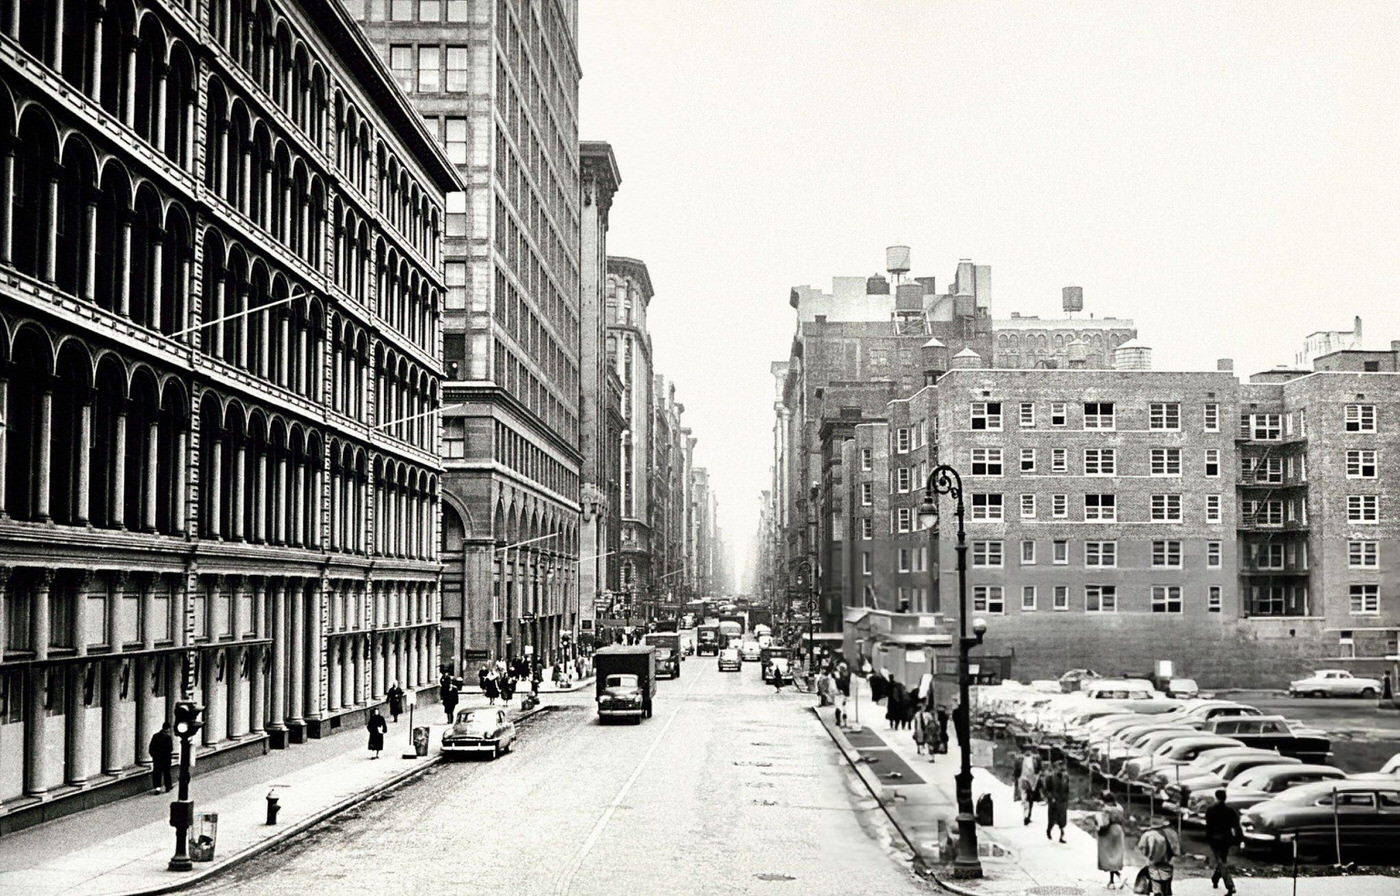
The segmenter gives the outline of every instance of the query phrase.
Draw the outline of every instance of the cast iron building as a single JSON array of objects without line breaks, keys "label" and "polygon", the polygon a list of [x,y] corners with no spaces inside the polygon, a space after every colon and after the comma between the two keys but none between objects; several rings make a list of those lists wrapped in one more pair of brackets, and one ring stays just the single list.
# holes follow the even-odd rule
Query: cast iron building
[{"label": "cast iron building", "polygon": [[607,286],[606,305],[607,322],[606,351],[622,386],[620,410],[624,426],[620,447],[620,512],[621,518],[618,590],[625,600],[638,601],[652,590],[654,567],[652,553],[653,538],[650,513],[652,480],[651,472],[653,413],[653,373],[651,337],[647,329],[647,313],[653,290],[645,263],[631,258],[611,257],[607,259]]},{"label": "cast iron building", "polygon": [[451,0],[433,3],[398,1],[348,4],[466,182],[466,191],[447,196],[444,257],[447,292],[443,325],[444,546],[443,661],[468,663],[526,653],[551,661],[577,623],[580,499],[580,281],[580,164],[578,130],[577,4],[571,0],[523,3],[500,0]]},{"label": "cast iron building", "polygon": [[3,613],[0,617],[0,787],[7,827],[144,787],[145,745],[179,698],[206,706],[201,762],[217,762],[356,723],[394,680],[408,687],[433,682],[438,615],[437,510],[440,470],[435,431],[422,414],[437,404],[442,200],[458,179],[340,4],[326,0],[212,3],[110,0],[106,3],[6,3],[0,52],[0,133],[6,144],[0,205],[0,407],[0,542]]}]

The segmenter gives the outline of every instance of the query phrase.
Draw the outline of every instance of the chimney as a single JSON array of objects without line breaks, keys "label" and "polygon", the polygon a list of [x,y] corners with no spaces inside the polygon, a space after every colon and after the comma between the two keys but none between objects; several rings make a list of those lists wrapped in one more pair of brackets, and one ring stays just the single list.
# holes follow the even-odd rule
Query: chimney
[{"label": "chimney", "polygon": [[1232,372],[1234,368],[1233,360],[1228,358],[1218,359],[1216,370],[1222,372]]}]

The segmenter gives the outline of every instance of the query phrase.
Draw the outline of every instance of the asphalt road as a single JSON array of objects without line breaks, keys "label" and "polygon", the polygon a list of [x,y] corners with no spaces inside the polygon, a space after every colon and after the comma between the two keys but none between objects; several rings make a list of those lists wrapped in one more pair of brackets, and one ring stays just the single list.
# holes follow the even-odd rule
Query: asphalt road
[{"label": "asphalt road", "polygon": [[638,725],[598,725],[590,691],[546,696],[556,708],[524,722],[515,751],[494,761],[446,762],[418,781],[352,810],[194,890],[202,893],[297,894],[339,885],[368,893],[709,894],[770,894],[929,893],[933,887],[913,874],[886,819],[809,711],[810,697],[761,685],[757,663],[746,663],[740,673],[718,673],[714,659],[690,657],[679,680],[660,682],[654,717]]}]

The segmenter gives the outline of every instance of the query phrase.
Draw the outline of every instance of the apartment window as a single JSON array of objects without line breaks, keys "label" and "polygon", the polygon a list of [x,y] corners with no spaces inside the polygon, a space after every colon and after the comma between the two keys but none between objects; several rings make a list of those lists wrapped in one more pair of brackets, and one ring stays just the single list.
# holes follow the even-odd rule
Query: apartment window
[{"label": "apartment window", "polygon": [[971,475],[1002,476],[1002,448],[972,448],[971,453]]},{"label": "apartment window", "polygon": [[1253,478],[1256,483],[1271,484],[1282,484],[1284,480],[1284,463],[1282,458],[1278,457],[1258,458],[1253,467]]},{"label": "apartment window", "polygon": [[1378,568],[1378,541],[1348,541],[1348,568]]},{"label": "apartment window", "polygon": [[1154,476],[1181,476],[1181,452],[1179,448],[1152,448],[1150,452],[1150,473]]},{"label": "apartment window", "polygon": [[1258,441],[1277,441],[1281,439],[1282,433],[1282,416],[1278,414],[1255,414],[1242,416],[1242,428],[1246,437]]},{"label": "apartment window", "polygon": [[1218,477],[1220,474],[1220,450],[1212,448],[1204,450],[1204,475],[1208,477]]},{"label": "apartment window", "polygon": [[1222,567],[1222,542],[1208,542],[1206,546],[1207,568],[1217,569]]},{"label": "apartment window", "polygon": [[1064,519],[1068,517],[1067,502],[1067,495],[1061,494],[1052,495],[1052,517],[1056,519]]},{"label": "apartment window", "polygon": [[1221,586],[1209,586],[1207,597],[1207,611],[1213,613],[1218,613],[1222,612],[1223,603]]},{"label": "apartment window", "polygon": [[859,483],[860,489],[860,501],[863,506],[869,506],[873,504],[873,484],[867,481]]},{"label": "apartment window", "polygon": [[417,93],[439,93],[441,86],[441,76],[440,69],[441,49],[437,46],[420,46],[418,50]]},{"label": "apartment window", "polygon": [[906,573],[910,572],[910,565],[911,553],[908,548],[899,548],[897,552],[897,564],[898,572],[902,573]]},{"label": "apartment window", "polygon": [[465,262],[446,262],[445,267],[445,281],[447,288],[445,300],[445,307],[450,310],[466,309],[467,303],[467,266]]},{"label": "apartment window", "polygon": [[1181,586],[1169,585],[1154,585],[1152,589],[1151,606],[1151,613],[1167,613],[1180,614],[1182,610]]},{"label": "apartment window", "polygon": [[1034,428],[1036,424],[1035,421],[1035,410],[1034,403],[1024,402],[1020,404],[1020,411],[1019,420],[1021,428]]},{"label": "apartment window", "polygon": [[1205,517],[1207,523],[1218,523],[1222,521],[1222,496],[1217,494],[1205,495]]},{"label": "apartment window", "polygon": [[413,91],[415,81],[414,52],[412,45],[391,45],[389,62],[391,70],[401,89],[408,93]]},{"label": "apartment window", "polygon": [[465,434],[464,419],[457,417],[449,417],[443,420],[443,458],[456,459],[465,457]]},{"label": "apartment window", "polygon": [[1001,614],[1005,612],[1002,585],[975,585],[973,589],[973,611],[978,613]]},{"label": "apartment window", "polygon": [[1051,426],[1067,426],[1067,404],[1064,402],[1051,402]]},{"label": "apartment window", "polygon": [[468,121],[464,118],[445,118],[444,123],[445,132],[444,147],[448,160],[455,164],[464,165],[468,163]]},{"label": "apartment window", "polygon": [[860,451],[860,469],[863,471],[870,471],[872,468],[872,459],[873,453],[871,448],[862,448]]},{"label": "apartment window", "polygon": [[1349,586],[1349,612],[1353,615],[1375,615],[1379,613],[1379,600],[1378,585],[1372,584],[1354,584]]},{"label": "apartment window", "polygon": [[895,449],[896,453],[907,453],[910,449],[910,430],[907,428],[897,428],[895,436]]},{"label": "apartment window", "polygon": [[1021,611],[1035,611],[1037,608],[1036,586],[1023,586],[1022,590]]},{"label": "apartment window", "polygon": [[471,0],[447,0],[447,22],[469,22],[470,6]]},{"label": "apartment window", "polygon": [[445,200],[445,208],[446,218],[444,230],[444,235],[450,237],[467,235],[467,226],[468,222],[466,196],[465,192],[459,191],[446,193]]},{"label": "apartment window", "polygon": [[1037,499],[1035,495],[1031,494],[1022,494],[1020,497],[1020,514],[1022,519],[1035,519],[1037,515]]},{"label": "apartment window", "polygon": [[1067,611],[1069,608],[1069,588],[1065,585],[1053,585],[1052,609],[1056,611]]},{"label": "apartment window", "polygon": [[1180,430],[1180,404],[1176,402],[1149,403],[1149,428],[1155,430]]},{"label": "apartment window", "polygon": [[861,554],[861,558],[862,574],[868,576],[872,575],[873,573],[871,557],[871,552],[867,551],[863,551]]},{"label": "apartment window", "polygon": [[1378,522],[1378,496],[1372,495],[1352,495],[1347,497],[1347,516],[1349,522],[1354,523],[1372,524]]},{"label": "apartment window", "polygon": [[1109,430],[1114,429],[1115,424],[1114,417],[1114,404],[1110,402],[1085,402],[1084,407],[1084,429],[1094,429]]},{"label": "apartment window", "polygon": [[973,493],[972,498],[972,520],[999,521],[1003,519],[1003,498],[1001,494]]},{"label": "apartment window", "polygon": [[446,49],[446,77],[445,86],[446,92],[453,93],[467,92],[469,87],[469,56],[467,47],[453,46]]},{"label": "apartment window", "polygon": [[1063,539],[1055,539],[1052,544],[1052,562],[1056,565],[1067,565],[1069,561],[1068,541]]},{"label": "apartment window", "polygon": [[1020,468],[1023,473],[1031,473],[1035,472],[1036,466],[1036,449],[1032,448],[1022,448],[1021,453]]},{"label": "apartment window", "polygon": [[1170,540],[1166,541],[1152,541],[1152,567],[1157,568],[1180,568],[1182,564],[1182,550],[1180,541]]},{"label": "apartment window", "polygon": [[896,491],[899,493],[906,493],[910,491],[911,483],[911,470],[906,467],[901,467],[896,470]]},{"label": "apartment window", "polygon": [[416,4],[416,0],[390,0],[390,17],[392,21],[399,22],[410,22],[414,20],[414,8]]},{"label": "apartment window", "polygon": [[999,541],[973,541],[972,546],[972,565],[976,568],[1001,568],[1003,564],[1003,543]]},{"label": "apartment window", "polygon": [[869,540],[873,538],[873,518],[862,518],[860,522],[861,539],[865,540]]},{"label": "apartment window", "polygon": [[1036,543],[1032,540],[1025,540],[1020,543],[1021,547],[1021,563],[1024,565],[1034,565],[1036,562]]},{"label": "apartment window", "polygon": [[1157,494],[1151,496],[1151,521],[1182,522],[1181,501],[1181,494]]},{"label": "apartment window", "polygon": [[1352,432],[1376,432],[1376,423],[1375,406],[1367,404],[1347,404],[1345,408],[1345,431]]},{"label": "apartment window", "polygon": [[1087,541],[1085,545],[1085,567],[1110,568],[1116,567],[1116,541]]},{"label": "apartment window", "polygon": [[1219,407],[1218,403],[1205,403],[1203,410],[1203,429],[1207,432],[1219,432]]},{"label": "apartment window", "polygon": [[1260,570],[1283,570],[1285,566],[1285,548],[1283,544],[1270,543],[1253,545],[1254,568]]},{"label": "apartment window", "polygon": [[1112,448],[1085,448],[1084,453],[1084,475],[1091,475],[1110,476],[1116,474],[1116,450]]},{"label": "apartment window", "polygon": [[1284,519],[1283,501],[1272,500],[1268,501],[1242,501],[1241,510],[1243,520],[1256,526],[1267,527],[1277,527],[1282,526]]},{"label": "apartment window", "polygon": [[1084,520],[1089,521],[1093,520],[1108,521],[1116,520],[1116,496],[1112,494],[1085,494],[1084,499]]},{"label": "apartment window", "polygon": [[1067,472],[1067,449],[1061,448],[1051,448],[1051,473],[1063,473]]},{"label": "apartment window", "polygon": [[895,516],[896,514],[895,527],[896,531],[900,533],[906,533],[911,531],[912,508],[907,507],[901,507],[896,509]]},{"label": "apartment window", "polygon": [[418,21],[423,22],[430,22],[434,23],[439,21],[441,17],[441,0],[419,0]]},{"label": "apartment window", "polygon": [[1363,450],[1347,450],[1346,455],[1346,472],[1347,478],[1363,478],[1367,479],[1376,478],[1377,474],[1377,451],[1370,449]]},{"label": "apartment window", "polygon": [[1001,402],[972,402],[971,407],[971,416],[970,429],[975,430],[1000,431],[1002,427]]},{"label": "apartment window", "polygon": [[1117,608],[1116,597],[1116,585],[1085,585],[1085,611],[1091,613],[1115,613]]}]

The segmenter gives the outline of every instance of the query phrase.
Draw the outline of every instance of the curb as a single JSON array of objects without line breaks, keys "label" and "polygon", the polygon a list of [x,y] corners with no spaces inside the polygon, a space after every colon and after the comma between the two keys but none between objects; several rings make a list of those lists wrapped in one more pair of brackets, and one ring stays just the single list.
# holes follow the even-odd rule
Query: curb
[{"label": "curb", "polygon": [[[444,761],[444,755],[440,752],[394,776],[356,793],[288,827],[282,829],[272,836],[251,845],[222,861],[201,871],[182,876],[169,884],[151,888],[125,891],[118,896],[152,896],[179,891],[204,882],[254,857],[288,841],[326,820],[376,796],[394,789],[425,774],[428,770]],[[513,718],[517,723],[552,708],[541,704]]]}]

